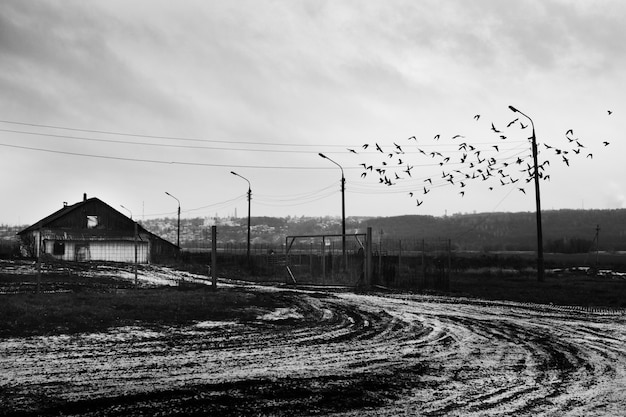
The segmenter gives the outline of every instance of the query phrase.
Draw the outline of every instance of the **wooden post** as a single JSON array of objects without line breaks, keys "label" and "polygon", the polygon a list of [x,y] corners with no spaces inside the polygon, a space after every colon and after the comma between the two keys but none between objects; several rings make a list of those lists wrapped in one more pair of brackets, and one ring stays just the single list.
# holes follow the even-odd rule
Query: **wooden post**
[{"label": "wooden post", "polygon": [[326,256],[325,249],[325,238],[326,237],[322,236],[321,259],[322,263],[322,284],[325,280],[326,270],[326,263],[325,254]]},{"label": "wooden post", "polygon": [[399,246],[398,263],[398,271],[397,275],[398,279],[400,278],[401,274],[401,267],[402,249],[402,241],[400,238],[399,242]]},{"label": "wooden post", "polygon": [[134,270],[135,286],[139,285],[138,284],[138,241],[137,243],[138,233],[137,222],[134,222],[134,257],[135,261],[134,266]]},{"label": "wooden post", "polygon": [[365,252],[366,259],[365,260],[365,280],[368,286],[372,285],[373,268],[372,267],[372,249],[373,245],[372,238],[372,228],[367,226],[367,230]]},{"label": "wooden post", "polygon": [[212,245],[211,267],[212,281],[212,289],[215,290],[217,285],[217,241],[216,237],[217,233],[215,224],[211,227]]},{"label": "wooden post", "polygon": [[42,234],[42,229],[40,225],[39,230],[39,234],[38,239],[39,241],[37,247],[38,254],[37,259],[37,283],[36,290],[37,294],[39,294],[41,290],[41,285],[42,253],[42,241],[43,243]]}]

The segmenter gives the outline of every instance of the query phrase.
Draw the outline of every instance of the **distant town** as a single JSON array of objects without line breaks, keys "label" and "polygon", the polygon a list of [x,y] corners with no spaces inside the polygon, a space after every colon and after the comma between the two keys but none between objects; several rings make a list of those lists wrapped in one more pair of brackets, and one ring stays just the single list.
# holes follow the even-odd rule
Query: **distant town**
[{"label": "distant town", "polygon": [[[513,213],[487,213],[457,214],[441,217],[412,215],[389,217],[346,217],[346,234],[364,233],[371,226],[375,240],[388,239],[450,239],[454,249],[486,251],[535,250],[536,240],[534,224],[536,214],[529,212]],[[545,250],[555,252],[626,251],[626,209],[608,210],[549,210],[543,212]],[[304,235],[341,234],[341,218],[330,216],[321,217],[289,216],[284,218],[266,217],[251,217],[251,245],[279,247],[284,244],[287,236]],[[230,217],[181,218],[180,231],[180,242],[182,248],[207,247],[211,245],[211,226],[217,226],[219,244],[244,244],[247,240],[247,217]],[[137,222],[151,232],[173,243],[178,242],[177,217],[141,220]],[[5,246],[17,242],[16,233],[30,225],[14,225],[0,224],[0,242]]]}]

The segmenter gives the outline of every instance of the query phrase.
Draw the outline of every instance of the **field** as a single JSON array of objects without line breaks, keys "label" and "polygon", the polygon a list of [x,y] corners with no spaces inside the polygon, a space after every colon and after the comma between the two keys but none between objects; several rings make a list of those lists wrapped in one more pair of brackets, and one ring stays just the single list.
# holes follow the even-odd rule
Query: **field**
[{"label": "field", "polygon": [[35,294],[36,280],[34,264],[0,262],[0,415],[62,415],[107,416],[146,415],[340,415],[344,416],[379,415],[533,415],[621,415],[626,407],[626,312],[623,308],[625,282],[621,278],[551,275],[541,284],[528,277],[468,276],[450,280],[454,295],[336,291],[220,280],[214,292],[204,276],[148,265],[139,270],[137,288],[132,270],[111,266],[47,269],[39,284],[41,294]]}]

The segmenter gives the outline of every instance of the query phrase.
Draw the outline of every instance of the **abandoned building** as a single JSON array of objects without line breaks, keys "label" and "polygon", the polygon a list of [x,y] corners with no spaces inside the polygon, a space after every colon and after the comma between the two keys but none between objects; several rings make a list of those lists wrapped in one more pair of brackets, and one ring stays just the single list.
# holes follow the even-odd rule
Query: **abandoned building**
[{"label": "abandoned building", "polygon": [[21,240],[22,251],[26,256],[35,257],[45,254],[59,260],[68,261],[101,261],[124,262],[153,263],[166,263],[175,259],[179,251],[177,246],[148,231],[128,217],[97,198],[87,198],[86,193],[81,202],[71,205],[66,204],[59,210],[17,233]]}]

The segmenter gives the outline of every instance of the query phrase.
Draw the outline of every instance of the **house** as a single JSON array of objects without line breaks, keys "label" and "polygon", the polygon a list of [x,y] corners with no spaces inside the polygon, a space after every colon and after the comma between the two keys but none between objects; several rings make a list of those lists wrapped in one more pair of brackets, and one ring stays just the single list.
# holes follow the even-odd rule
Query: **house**
[{"label": "house", "polygon": [[18,233],[22,243],[22,250],[26,255],[36,257],[42,254],[46,254],[59,260],[70,261],[94,261],[135,262],[135,255],[138,263],[161,263],[173,260],[179,252],[179,247],[148,231],[128,217],[97,198],[87,198],[86,193],[81,202],[71,205],[64,204],[61,209]]}]

